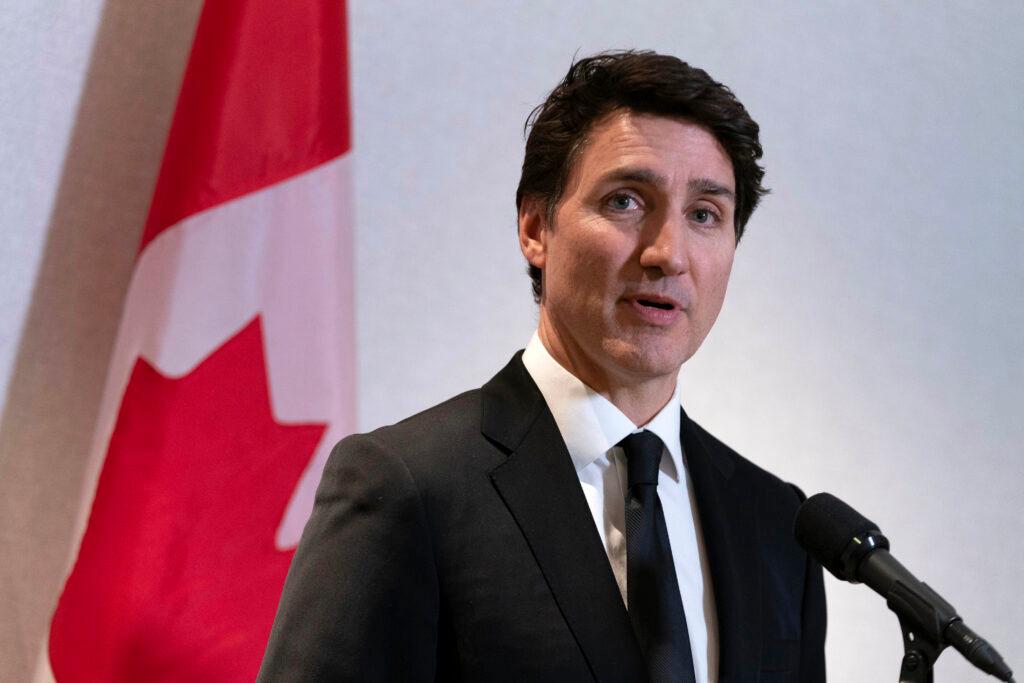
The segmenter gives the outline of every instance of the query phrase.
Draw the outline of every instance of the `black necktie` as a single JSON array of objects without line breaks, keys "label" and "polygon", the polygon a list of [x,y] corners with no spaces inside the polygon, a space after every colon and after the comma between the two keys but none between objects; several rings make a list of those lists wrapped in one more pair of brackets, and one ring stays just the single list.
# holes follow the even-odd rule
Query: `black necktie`
[{"label": "black necktie", "polygon": [[625,514],[627,549],[627,597],[630,620],[646,660],[651,681],[695,683],[695,677],[684,610],[682,605],[661,502],[657,492],[658,475],[663,446],[659,436],[645,430],[628,436],[619,443],[626,452],[629,490],[626,497]]}]

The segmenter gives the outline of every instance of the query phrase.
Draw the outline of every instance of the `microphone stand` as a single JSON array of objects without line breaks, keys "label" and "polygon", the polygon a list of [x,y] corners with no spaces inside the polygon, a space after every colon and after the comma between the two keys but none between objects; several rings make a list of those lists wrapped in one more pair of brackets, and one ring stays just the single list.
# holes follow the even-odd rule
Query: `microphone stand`
[{"label": "microphone stand", "polygon": [[934,683],[933,666],[939,655],[946,646],[938,645],[922,635],[907,618],[899,615],[899,621],[902,632],[904,648],[904,654],[901,665],[899,683]]},{"label": "microphone stand", "polygon": [[898,580],[893,582],[886,597],[888,607],[897,614],[902,632],[904,651],[900,673],[900,683],[934,683],[933,666],[938,657],[948,644],[944,642],[943,633],[948,624],[957,619],[955,609],[923,582],[912,587]]}]

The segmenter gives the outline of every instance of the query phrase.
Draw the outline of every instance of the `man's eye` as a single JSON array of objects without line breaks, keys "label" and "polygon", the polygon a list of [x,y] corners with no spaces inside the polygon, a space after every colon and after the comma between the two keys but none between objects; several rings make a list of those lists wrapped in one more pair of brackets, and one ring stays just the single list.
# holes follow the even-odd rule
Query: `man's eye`
[{"label": "man's eye", "polygon": [[703,208],[699,208],[694,210],[691,215],[696,223],[703,224],[708,224],[716,222],[718,218],[717,214],[709,209]]},{"label": "man's eye", "polygon": [[614,194],[608,200],[608,204],[613,210],[626,211],[633,209],[637,207],[637,202],[635,198],[627,194]]}]

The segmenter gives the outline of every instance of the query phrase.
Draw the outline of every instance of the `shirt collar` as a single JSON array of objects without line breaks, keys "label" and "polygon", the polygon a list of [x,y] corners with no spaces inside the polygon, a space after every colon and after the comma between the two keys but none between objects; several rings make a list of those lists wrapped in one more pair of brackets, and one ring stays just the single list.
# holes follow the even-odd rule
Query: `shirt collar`
[{"label": "shirt collar", "polygon": [[[537,385],[555,420],[577,472],[583,469],[607,453],[626,436],[640,429],[611,402],[587,386],[557,362],[547,350],[535,331],[521,358],[527,370]],[[667,473],[678,481],[682,469],[682,451],[680,441],[680,389],[677,381],[673,395],[666,405],[643,427],[659,436],[669,452],[673,471]]]}]

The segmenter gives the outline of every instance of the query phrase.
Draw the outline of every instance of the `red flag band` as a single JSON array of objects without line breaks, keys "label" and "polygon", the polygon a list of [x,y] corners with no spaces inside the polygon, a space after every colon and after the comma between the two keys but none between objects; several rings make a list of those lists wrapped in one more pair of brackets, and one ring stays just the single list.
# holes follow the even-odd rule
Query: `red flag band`
[{"label": "red flag band", "polygon": [[277,3],[254,0],[221,0],[204,6],[185,75],[111,364],[93,450],[95,483],[77,557],[52,620],[49,645],[50,665],[57,681],[252,681],[257,672],[295,541],[312,503],[312,494],[329,446],[354,427],[354,358],[352,322],[352,247],[348,169],[350,144],[344,4],[337,0]]}]

